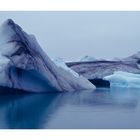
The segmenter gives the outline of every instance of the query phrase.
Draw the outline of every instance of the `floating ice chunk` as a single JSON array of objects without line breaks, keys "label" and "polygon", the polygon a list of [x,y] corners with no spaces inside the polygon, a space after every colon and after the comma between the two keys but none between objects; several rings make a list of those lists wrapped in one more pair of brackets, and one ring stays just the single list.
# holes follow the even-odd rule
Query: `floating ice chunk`
[{"label": "floating ice chunk", "polygon": [[123,87],[136,88],[140,88],[140,74],[128,73],[129,72],[117,71],[115,72],[114,73],[114,74],[104,77],[104,79],[110,81],[110,86],[113,87]]}]

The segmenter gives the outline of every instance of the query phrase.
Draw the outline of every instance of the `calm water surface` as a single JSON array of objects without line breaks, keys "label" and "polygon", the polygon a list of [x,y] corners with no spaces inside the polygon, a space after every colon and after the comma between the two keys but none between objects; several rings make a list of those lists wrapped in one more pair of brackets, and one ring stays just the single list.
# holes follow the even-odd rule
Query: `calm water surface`
[{"label": "calm water surface", "polygon": [[22,93],[12,92],[8,91],[7,93],[0,92],[0,128],[81,128],[136,128],[140,128],[140,90],[136,89],[126,89],[119,88],[115,89],[98,89],[94,91],[83,91],[68,93],[48,93],[50,94],[42,93]]}]

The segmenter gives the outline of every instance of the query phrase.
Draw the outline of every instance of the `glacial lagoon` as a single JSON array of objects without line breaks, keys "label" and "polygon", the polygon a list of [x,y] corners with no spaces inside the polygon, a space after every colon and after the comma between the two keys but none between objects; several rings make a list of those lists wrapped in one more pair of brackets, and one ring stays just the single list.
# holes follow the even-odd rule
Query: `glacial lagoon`
[{"label": "glacial lagoon", "polygon": [[76,92],[60,93],[37,93],[19,92],[12,90],[8,90],[6,94],[2,89],[0,92],[0,128],[2,129],[6,128],[7,129],[24,129],[29,128],[34,129],[38,128],[45,129],[55,129],[53,128],[62,129],[62,128],[69,129],[82,129],[87,128],[91,129],[94,128],[98,129],[99,128],[106,128],[104,129],[113,128],[140,128],[140,89],[118,88],[100,88],[93,91],[91,90],[85,90]]}]

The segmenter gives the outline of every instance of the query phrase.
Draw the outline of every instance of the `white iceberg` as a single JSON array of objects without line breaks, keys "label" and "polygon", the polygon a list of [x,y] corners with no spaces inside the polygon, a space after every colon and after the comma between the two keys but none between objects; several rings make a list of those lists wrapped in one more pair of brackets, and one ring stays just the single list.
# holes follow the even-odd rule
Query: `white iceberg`
[{"label": "white iceberg", "polygon": [[74,76],[78,78],[80,75],[76,72],[68,67],[63,59],[58,57],[54,57],[56,58],[51,58],[54,63],[59,67],[60,67],[74,75]]},{"label": "white iceberg", "polygon": [[127,72],[120,71],[116,71],[115,73],[114,71],[114,74],[104,77],[104,79],[110,81],[110,86],[113,87],[120,87],[135,88],[140,88],[140,74],[136,74]]},{"label": "white iceberg", "polygon": [[43,51],[33,35],[29,35],[23,31],[21,27],[20,27],[16,24],[10,19],[9,19],[1,26],[0,31],[0,86],[11,87],[9,88],[14,88],[31,91],[36,92],[44,91],[46,92],[50,92],[57,91],[61,92],[77,90],[86,89],[95,89],[95,86],[91,83],[85,78],[81,76],[76,76],[70,72],[70,70],[59,67],[47,56],[47,54]]},{"label": "white iceberg", "polygon": [[87,56],[82,57],[80,60],[80,62],[91,62],[96,61],[98,60],[94,58],[94,57],[86,55]]},{"label": "white iceberg", "polygon": [[140,51],[138,51],[138,52],[128,57],[122,59],[122,61],[129,62],[130,62],[133,63],[131,62],[135,63],[139,63],[140,61]]}]

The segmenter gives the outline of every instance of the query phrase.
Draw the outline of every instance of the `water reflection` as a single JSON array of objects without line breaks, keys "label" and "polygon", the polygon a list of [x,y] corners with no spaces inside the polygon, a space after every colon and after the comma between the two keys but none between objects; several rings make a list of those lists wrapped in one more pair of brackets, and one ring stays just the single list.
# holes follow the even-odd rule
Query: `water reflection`
[{"label": "water reflection", "polygon": [[[3,94],[3,91],[1,91],[0,98],[0,128],[116,128],[130,128],[135,127],[135,126],[140,128],[140,124],[138,123],[134,126],[128,124],[131,119],[131,115],[133,114],[136,120],[136,122],[140,115],[139,104],[139,90],[131,89],[98,89],[95,91],[91,91],[89,90],[85,91],[81,91],[69,93],[51,93],[47,94],[43,93],[17,93],[15,90],[14,93],[9,92]],[[118,121],[118,115],[117,118],[114,118],[115,113],[121,116],[120,117]],[[128,121],[127,126],[120,121],[124,122],[124,119]],[[120,124],[113,124],[114,120],[120,122]],[[107,122],[104,125],[104,121],[109,121]]]},{"label": "water reflection", "polygon": [[[56,110],[58,108],[56,107],[55,106],[55,99],[60,95],[56,94],[36,94],[26,93],[21,95],[17,94],[12,95],[10,94],[3,96],[5,95],[0,95],[1,100],[3,100],[3,104],[0,105],[0,117],[1,115],[4,117],[0,118],[0,127],[3,128],[41,128],[44,122],[43,122],[46,117],[48,122],[51,114],[52,112],[53,114],[53,106]],[[13,97],[10,99],[6,99],[6,96]],[[44,114],[47,114],[45,113],[50,114],[48,115],[44,117]]]},{"label": "water reflection", "polygon": [[116,89],[110,90],[112,89],[98,89],[95,91],[89,91],[91,90],[84,91],[80,91],[72,93],[66,94],[63,95],[63,99],[62,102],[61,100],[62,104],[70,103],[68,104],[79,105],[90,106],[97,107],[95,106],[102,107],[107,107],[105,108],[112,107],[128,109],[135,108],[137,106],[138,100],[138,93],[140,93],[136,90],[134,94],[133,93],[131,94],[129,90],[124,89],[123,88],[121,92]]}]

